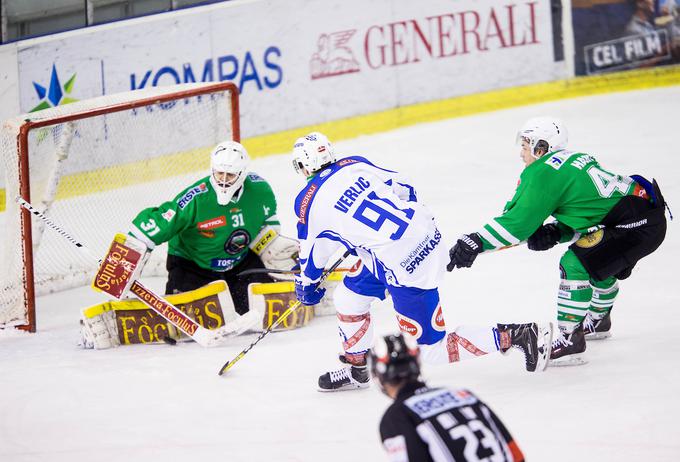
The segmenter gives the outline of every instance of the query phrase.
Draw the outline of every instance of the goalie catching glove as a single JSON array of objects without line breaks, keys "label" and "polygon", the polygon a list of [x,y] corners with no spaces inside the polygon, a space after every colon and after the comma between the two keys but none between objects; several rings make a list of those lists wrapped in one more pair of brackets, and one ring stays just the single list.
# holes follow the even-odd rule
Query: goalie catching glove
[{"label": "goalie catching glove", "polygon": [[[272,226],[266,226],[262,228],[249,247],[260,259],[267,269],[290,270],[299,266],[298,258],[299,250],[299,244],[297,240],[283,236]],[[291,279],[287,277],[278,274],[272,274],[273,277],[283,279]]]}]

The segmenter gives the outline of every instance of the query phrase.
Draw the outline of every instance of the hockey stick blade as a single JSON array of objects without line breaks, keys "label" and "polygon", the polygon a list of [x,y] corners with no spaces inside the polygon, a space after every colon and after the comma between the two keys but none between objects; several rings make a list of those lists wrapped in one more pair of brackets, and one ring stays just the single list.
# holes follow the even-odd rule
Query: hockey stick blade
[{"label": "hockey stick blade", "polygon": [[[239,361],[258,343],[275,328],[284,321],[288,316],[302,305],[300,301],[298,300],[281,314],[282,315],[263,332],[247,347],[231,360],[226,362],[221,368],[217,374],[221,376],[229,370]],[[350,255],[350,251],[348,250],[327,270],[323,274],[318,282],[317,287],[321,285],[332,272],[336,270],[341,263]]]}]

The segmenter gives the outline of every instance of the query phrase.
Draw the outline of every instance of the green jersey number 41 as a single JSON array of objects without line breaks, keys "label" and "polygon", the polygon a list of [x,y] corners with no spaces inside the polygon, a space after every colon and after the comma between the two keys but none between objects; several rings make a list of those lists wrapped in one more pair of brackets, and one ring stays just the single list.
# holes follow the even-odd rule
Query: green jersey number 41
[{"label": "green jersey number 41", "polygon": [[622,195],[626,195],[631,185],[631,179],[612,174],[601,169],[596,166],[591,166],[587,171],[593,182],[600,196],[604,198],[610,198],[615,191],[619,191]]}]

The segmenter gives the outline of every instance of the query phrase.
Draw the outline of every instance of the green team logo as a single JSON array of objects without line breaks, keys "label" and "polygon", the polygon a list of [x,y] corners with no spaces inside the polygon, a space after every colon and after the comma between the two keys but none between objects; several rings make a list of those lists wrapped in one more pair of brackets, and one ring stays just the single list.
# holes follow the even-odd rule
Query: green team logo
[{"label": "green team logo", "polygon": [[73,90],[76,76],[74,73],[62,86],[55,65],[53,64],[49,85],[46,87],[35,82],[32,82],[40,103],[29,111],[33,112],[78,101],[70,96]]},{"label": "green team logo", "polygon": [[225,243],[224,248],[225,252],[230,255],[235,255],[239,253],[245,249],[249,245],[250,241],[250,235],[245,231],[241,229],[237,229],[229,236]]}]

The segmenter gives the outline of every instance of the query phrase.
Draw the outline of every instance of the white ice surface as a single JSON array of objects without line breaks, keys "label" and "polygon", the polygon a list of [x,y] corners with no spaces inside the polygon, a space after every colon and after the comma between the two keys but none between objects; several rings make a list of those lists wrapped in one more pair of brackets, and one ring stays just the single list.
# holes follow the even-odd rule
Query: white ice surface
[{"label": "white ice surface", "polygon": [[[318,374],[335,365],[339,345],[334,317],[316,318],[308,328],[269,335],[224,377],[217,377],[219,367],[255,339],[253,335],[234,339],[224,346],[208,350],[192,344],[123,347],[106,351],[84,351],[76,348],[78,309],[101,300],[101,296],[84,287],[39,299],[37,335],[0,331],[0,461],[317,461],[332,462],[385,460],[377,434],[379,418],[390,401],[376,389],[325,395],[314,390]],[[479,395],[501,416],[530,461],[680,461],[680,350],[679,239],[676,223],[671,223],[663,247],[640,263],[629,280],[623,281],[613,316],[613,338],[588,345],[589,365],[573,368],[552,368],[541,374],[525,373],[520,353],[506,357],[496,354],[453,365],[424,367],[429,384],[467,387]],[[500,211],[511,196],[522,166],[514,139],[516,129],[531,115],[550,114],[563,118],[570,131],[571,147],[593,153],[604,166],[620,174],[638,173],[658,178],[669,204],[680,211],[680,154],[677,142],[680,124],[680,87],[574,99],[428,124],[336,144],[336,150],[345,155],[367,155],[374,163],[409,173],[421,197],[434,211],[448,247],[460,233],[473,230]],[[557,264],[563,247],[540,254],[520,247],[480,257],[472,269],[448,274],[441,292],[448,326],[554,319],[558,274]],[[293,232],[292,200],[302,181],[293,174],[288,155],[255,160],[254,169],[271,182],[278,196],[285,231]],[[377,334],[392,332],[397,326],[388,302],[373,308]],[[148,281],[153,288],[162,289],[162,279]]]}]

